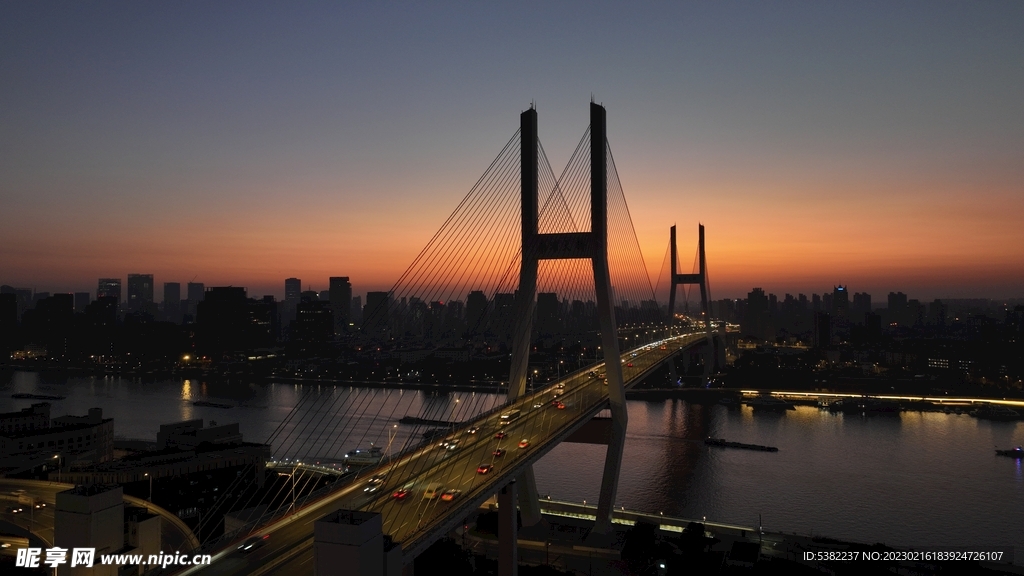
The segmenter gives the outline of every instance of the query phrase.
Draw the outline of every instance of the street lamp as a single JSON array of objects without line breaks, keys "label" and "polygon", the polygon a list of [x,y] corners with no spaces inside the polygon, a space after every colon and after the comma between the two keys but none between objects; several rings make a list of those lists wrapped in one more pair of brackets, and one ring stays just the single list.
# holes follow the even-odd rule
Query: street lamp
[{"label": "street lamp", "polygon": [[397,424],[394,424],[392,428],[388,430],[389,437],[389,441],[386,450],[386,457],[390,466],[391,452],[391,448],[394,438],[397,434]]},{"label": "street lamp", "polygon": [[148,473],[144,473],[144,477],[148,477],[149,479],[149,496],[148,501],[152,503],[153,499],[152,500],[153,488],[153,476],[152,476],[147,472]]}]

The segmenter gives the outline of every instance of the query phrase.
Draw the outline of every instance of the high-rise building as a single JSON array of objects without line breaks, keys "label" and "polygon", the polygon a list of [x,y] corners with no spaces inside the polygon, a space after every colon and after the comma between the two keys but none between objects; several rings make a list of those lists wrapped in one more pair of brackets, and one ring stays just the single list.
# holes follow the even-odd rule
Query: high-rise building
[{"label": "high-rise building", "polygon": [[388,292],[367,292],[367,301],[363,315],[363,329],[367,334],[378,335],[384,332],[387,328],[388,318],[388,309],[390,305],[390,296]]},{"label": "high-rise building", "polygon": [[814,321],[813,342],[814,348],[826,348],[830,346],[832,338],[831,333],[831,318],[830,314],[823,312],[814,312]]},{"label": "high-rise building", "polygon": [[871,312],[871,298],[870,294],[864,293],[854,293],[851,308],[851,318],[852,318],[859,323],[865,321],[865,315]]},{"label": "high-rise building", "polygon": [[187,303],[186,307],[182,312],[190,317],[190,321],[196,321],[198,304],[204,300],[205,296],[205,288],[204,283],[190,282],[187,285]]},{"label": "high-rise building", "polygon": [[335,329],[335,333],[339,334],[348,331],[352,297],[351,288],[349,277],[329,277],[329,296],[330,306],[334,315]]},{"label": "high-rise building", "polygon": [[834,315],[844,318],[849,318],[849,313],[850,298],[848,288],[841,285],[834,286],[834,289],[832,295],[832,311]]},{"label": "high-rise building", "polygon": [[893,323],[904,326],[909,325],[908,311],[908,304],[907,295],[901,292],[890,292],[888,296],[888,308],[887,313],[889,323]]},{"label": "high-rise building", "polygon": [[91,300],[91,296],[89,292],[76,292],[74,295],[74,305],[75,313],[79,314],[84,313],[86,308]]},{"label": "high-rise building", "polygon": [[168,322],[181,323],[181,285],[177,282],[165,282],[163,286],[163,305],[164,317]]},{"label": "high-rise building", "polygon": [[353,296],[352,298],[350,310],[350,323],[354,324],[358,326],[362,324],[362,315],[363,309],[361,296]]},{"label": "high-rise building", "polygon": [[154,301],[154,295],[153,274],[129,274],[127,281],[127,300],[126,302],[128,310],[133,311],[142,309],[145,305]]},{"label": "high-rise building", "polygon": [[[559,313],[559,303],[556,293],[537,293],[537,331],[542,336],[551,336],[559,332],[559,326],[560,322]],[[624,305],[623,308],[628,307]]]},{"label": "high-rise building", "polygon": [[946,325],[947,310],[946,305],[936,298],[929,306],[929,324],[930,324],[942,327]]},{"label": "high-rise building", "polygon": [[285,280],[285,303],[297,304],[301,299],[301,280],[297,278],[289,278]]},{"label": "high-rise building", "polygon": [[745,313],[741,325],[741,334],[761,340],[767,340],[774,339],[774,334],[770,332],[769,299],[761,288],[754,288],[748,295]]},{"label": "high-rise building", "polygon": [[122,283],[120,278],[100,278],[98,282],[97,299],[105,297],[111,297],[116,298],[117,302],[121,303],[122,291]]},{"label": "high-rise building", "polygon": [[467,331],[470,336],[475,335],[482,334],[486,327],[485,323],[488,304],[488,299],[484,292],[480,291],[472,291],[467,298]]}]

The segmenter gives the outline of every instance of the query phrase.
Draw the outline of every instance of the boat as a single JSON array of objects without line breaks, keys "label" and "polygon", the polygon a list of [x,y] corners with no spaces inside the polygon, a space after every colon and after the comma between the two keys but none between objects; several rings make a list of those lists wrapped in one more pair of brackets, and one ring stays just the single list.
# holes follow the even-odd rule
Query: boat
[{"label": "boat", "polygon": [[704,442],[705,444],[710,446],[734,448],[771,452],[778,452],[778,447],[748,444],[724,440],[726,439],[707,438]]},{"label": "boat", "polygon": [[12,398],[17,399],[26,399],[49,400],[62,400],[66,398],[65,396],[61,395],[38,394],[32,393],[16,393],[11,395]]},{"label": "boat", "polygon": [[1001,450],[997,449],[996,452],[997,455],[1006,456],[1014,458],[1020,459],[1024,458],[1024,447],[1018,445],[1018,447],[1006,450]]},{"label": "boat", "polygon": [[359,466],[370,465],[374,465],[379,464],[384,455],[382,449],[371,444],[370,448],[366,449],[358,448],[344,455],[344,460],[346,465],[355,465]]},{"label": "boat", "polygon": [[778,411],[795,410],[795,406],[783,399],[772,396],[767,396],[763,395],[746,401],[746,404],[755,410]]},{"label": "boat", "polygon": [[1020,419],[1020,414],[1016,411],[1005,406],[997,404],[991,404],[972,411],[971,415],[977,418],[999,421],[1012,421]]},{"label": "boat", "polygon": [[191,403],[195,406],[204,407],[211,407],[225,409],[229,409],[233,407],[233,406],[229,404],[213,402],[211,401],[200,400],[198,401],[194,401]]}]

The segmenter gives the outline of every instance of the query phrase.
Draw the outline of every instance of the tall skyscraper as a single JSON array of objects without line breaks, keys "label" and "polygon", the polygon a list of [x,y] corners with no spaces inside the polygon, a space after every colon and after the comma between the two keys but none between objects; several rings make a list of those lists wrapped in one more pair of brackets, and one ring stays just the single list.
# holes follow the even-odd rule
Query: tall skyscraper
[{"label": "tall skyscraper", "polygon": [[187,285],[187,308],[183,312],[191,317],[191,322],[196,320],[198,308],[198,304],[204,300],[205,296],[205,288],[204,283],[189,282]]},{"label": "tall skyscraper", "polygon": [[74,303],[75,313],[78,314],[84,313],[86,308],[91,300],[91,296],[89,292],[76,292],[74,295]]},{"label": "tall skyscraper", "polygon": [[741,330],[742,334],[754,337],[761,340],[767,340],[774,339],[774,333],[770,333],[769,299],[761,288],[754,288],[748,295],[745,313],[741,325]]},{"label": "tall skyscraper", "polygon": [[98,282],[97,299],[105,297],[114,297],[119,304],[121,302],[122,290],[122,283],[120,278],[100,278]]},{"label": "tall skyscraper", "polygon": [[842,318],[849,318],[849,313],[850,298],[848,288],[841,285],[834,286],[834,289],[832,295],[832,310],[833,314]]},{"label": "tall skyscraper", "polygon": [[154,301],[153,274],[129,274],[127,281],[127,308],[132,311],[138,310],[142,309],[145,305]]},{"label": "tall skyscraper", "polygon": [[[542,292],[537,294],[536,309],[537,324],[536,329],[541,336],[552,336],[560,331],[559,304],[556,293],[548,293]],[[625,301],[622,308],[626,308]]]},{"label": "tall skyscraper", "polygon": [[468,295],[467,302],[467,330],[470,335],[475,335],[482,334],[486,326],[486,318],[488,303],[488,299],[484,292],[480,291],[473,291]]},{"label": "tall skyscraper", "polygon": [[367,334],[380,335],[387,329],[389,316],[390,296],[389,292],[367,292],[367,301],[363,315],[363,329]]},{"label": "tall skyscraper", "polygon": [[301,299],[301,280],[297,278],[289,278],[285,280],[285,303],[297,304]]},{"label": "tall skyscraper", "polygon": [[177,323],[181,323],[181,285],[177,282],[165,282],[163,286],[163,309],[165,319],[170,322]]},{"label": "tall skyscraper", "polygon": [[333,311],[335,326],[335,333],[339,334],[348,330],[350,312],[352,296],[349,277],[329,277],[329,296],[330,306]]}]

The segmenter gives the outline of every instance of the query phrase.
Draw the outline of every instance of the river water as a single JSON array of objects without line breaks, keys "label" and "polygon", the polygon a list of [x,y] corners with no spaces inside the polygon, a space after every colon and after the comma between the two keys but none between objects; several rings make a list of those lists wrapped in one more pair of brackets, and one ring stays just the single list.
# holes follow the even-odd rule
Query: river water
[{"label": "river water", "polygon": [[[1015,546],[1018,564],[1024,563],[1024,471],[1020,460],[994,456],[994,449],[1024,444],[1024,422],[994,422],[956,414],[909,412],[887,416],[843,415],[802,406],[785,413],[754,414],[750,409],[667,401],[629,401],[629,425],[616,505],[635,510],[749,526],[757,525],[759,514],[766,529],[901,546]],[[194,418],[225,424],[237,421],[246,440],[273,443],[275,456],[330,461],[355,448],[373,444],[396,451],[417,441],[424,428],[395,424],[406,413],[441,420],[461,420],[502,404],[497,394],[466,393],[438,394],[417,391],[324,385],[203,383],[192,380],[136,380],[117,377],[69,378],[35,372],[0,372],[0,412],[18,410],[40,400],[12,399],[11,393],[61,394],[67,398],[53,401],[52,415],[84,414],[89,407],[100,407],[114,422],[116,438],[154,439],[160,424]],[[557,499],[597,503],[604,455],[603,446],[562,443],[535,466],[539,492]],[[706,447],[702,440],[710,436],[780,448],[774,453]],[[233,405],[230,409],[192,405],[196,399]]]}]

